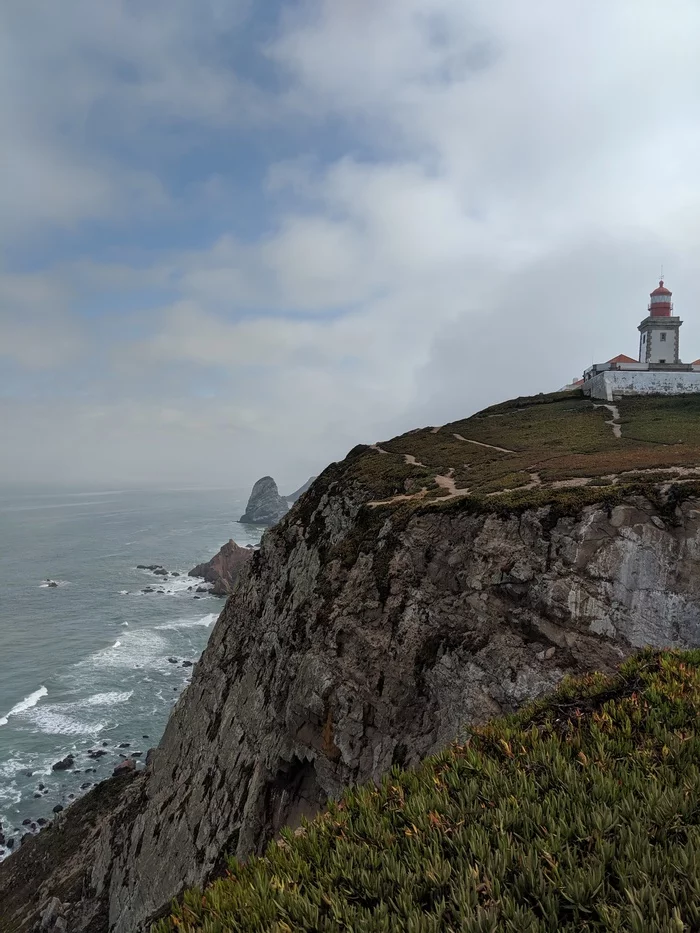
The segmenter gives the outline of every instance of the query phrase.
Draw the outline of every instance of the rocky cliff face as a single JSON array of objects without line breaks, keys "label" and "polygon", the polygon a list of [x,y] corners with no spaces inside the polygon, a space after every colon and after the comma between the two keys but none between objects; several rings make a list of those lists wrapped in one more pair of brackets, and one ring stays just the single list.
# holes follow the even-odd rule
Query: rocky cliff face
[{"label": "rocky cliff face", "polygon": [[253,554],[253,549],[239,546],[231,538],[211,560],[196,566],[189,572],[189,576],[203,578],[213,585],[211,591],[215,595],[223,596],[231,593],[241,571]]},{"label": "rocky cliff face", "polygon": [[276,524],[288,512],[289,504],[286,499],[280,496],[277,485],[272,477],[267,476],[260,479],[255,483],[244,514],[239,520],[242,523],[269,526]]},{"label": "rocky cliff face", "polygon": [[550,506],[506,514],[462,508],[455,501],[415,510],[367,506],[370,492],[344,475],[342,465],[333,465],[280,524],[270,530],[243,573],[214,630],[188,690],[179,700],[148,772],[110,782],[82,800],[0,867],[1,931],[32,931],[48,904],[72,933],[135,933],[185,887],[204,881],[221,867],[224,851],[246,855],[260,849],[282,826],[314,812],[349,783],[376,779],[394,763],[412,764],[462,733],[464,726],[517,708],[522,702],[553,687],[566,673],[611,669],[636,646],[700,645],[700,504],[692,499],[665,509],[643,497],[630,497],[613,506],[591,505],[565,515]]},{"label": "rocky cliff face", "polygon": [[311,486],[317,477],[316,476],[312,476],[300,487],[292,493],[283,497],[290,505],[295,503]]}]

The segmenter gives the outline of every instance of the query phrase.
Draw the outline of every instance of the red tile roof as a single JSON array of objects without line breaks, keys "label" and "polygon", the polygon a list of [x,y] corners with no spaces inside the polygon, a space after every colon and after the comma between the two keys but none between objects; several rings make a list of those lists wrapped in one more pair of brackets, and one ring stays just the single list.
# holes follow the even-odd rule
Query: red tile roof
[{"label": "red tile roof", "polygon": [[613,358],[608,361],[610,363],[635,363],[639,361],[623,354],[619,354],[619,355]]}]

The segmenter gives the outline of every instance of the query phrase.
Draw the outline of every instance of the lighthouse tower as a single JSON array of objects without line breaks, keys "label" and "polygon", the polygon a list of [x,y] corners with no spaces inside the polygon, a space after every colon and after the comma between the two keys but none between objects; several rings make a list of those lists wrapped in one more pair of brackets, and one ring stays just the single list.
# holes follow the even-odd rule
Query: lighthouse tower
[{"label": "lighthouse tower", "polygon": [[683,322],[679,317],[673,315],[672,293],[661,279],[658,287],[651,292],[647,316],[638,327],[640,333],[639,362],[661,365],[667,364],[676,365],[680,363],[679,348],[679,329]]}]

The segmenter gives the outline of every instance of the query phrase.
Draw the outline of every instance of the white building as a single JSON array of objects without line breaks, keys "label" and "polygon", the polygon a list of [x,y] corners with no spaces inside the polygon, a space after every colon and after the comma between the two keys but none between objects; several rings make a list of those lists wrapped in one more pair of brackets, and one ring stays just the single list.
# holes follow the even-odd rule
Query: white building
[{"label": "white building", "polygon": [[658,287],[651,292],[647,315],[638,327],[640,334],[638,361],[621,354],[605,363],[595,364],[584,373],[583,381],[571,384],[581,388],[586,395],[611,401],[627,395],[663,394],[670,395],[700,392],[700,360],[685,365],[680,359],[679,334],[682,323],[681,318],[673,315],[672,294],[661,279]]}]

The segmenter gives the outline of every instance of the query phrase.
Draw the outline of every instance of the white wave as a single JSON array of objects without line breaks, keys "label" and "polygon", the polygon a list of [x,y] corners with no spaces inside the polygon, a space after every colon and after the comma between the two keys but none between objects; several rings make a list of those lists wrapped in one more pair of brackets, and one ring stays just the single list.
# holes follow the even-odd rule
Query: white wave
[{"label": "white wave", "polygon": [[168,668],[167,657],[167,643],[162,636],[147,630],[124,632],[119,647],[111,646],[95,653],[77,664],[78,668],[87,668],[92,670],[145,668],[160,667],[164,670]]},{"label": "white wave", "polygon": [[7,725],[9,717],[19,714],[28,710],[35,706],[40,700],[40,699],[48,694],[48,690],[42,685],[40,688],[25,698],[17,704],[7,713],[5,717],[0,718],[0,726]]},{"label": "white wave", "polygon": [[57,706],[40,707],[32,711],[29,717],[33,725],[40,731],[48,734],[65,735],[94,735],[101,731],[108,723],[104,722],[87,722],[65,714],[65,707]]},{"label": "white wave", "polygon": [[112,647],[114,648],[118,648],[121,647],[121,641],[117,639]]},{"label": "white wave", "polygon": [[70,705],[76,707],[88,707],[111,706],[126,702],[132,697],[134,691],[128,691],[120,692],[115,691],[96,694],[82,701]]},{"label": "white wave", "polygon": [[211,627],[218,617],[218,613],[211,613],[196,619],[179,620],[154,626],[156,630],[175,630],[199,627]]},{"label": "white wave", "polygon": [[120,590],[119,593],[119,595],[128,595],[129,591],[127,590]]},{"label": "white wave", "polygon": [[124,621],[120,624],[123,626],[127,627],[129,626],[129,622],[128,621]]},{"label": "white wave", "polygon": [[1,787],[0,788],[0,801],[7,802],[11,804],[16,804],[20,802],[22,796],[21,791],[19,791],[14,781]]},{"label": "white wave", "polygon": [[[0,763],[0,778],[6,781],[13,777],[22,769],[27,768],[27,764],[16,758],[10,758]],[[0,791],[8,786],[3,782],[0,786]]]}]

